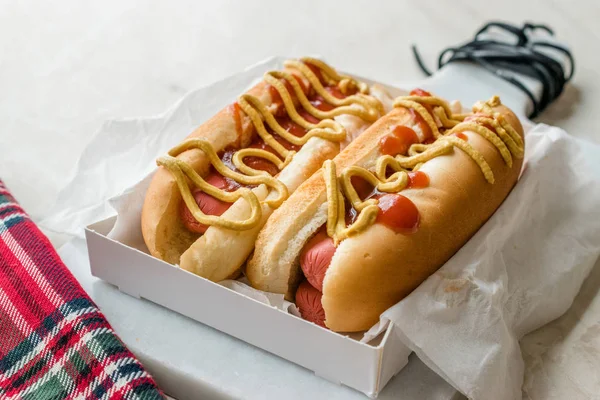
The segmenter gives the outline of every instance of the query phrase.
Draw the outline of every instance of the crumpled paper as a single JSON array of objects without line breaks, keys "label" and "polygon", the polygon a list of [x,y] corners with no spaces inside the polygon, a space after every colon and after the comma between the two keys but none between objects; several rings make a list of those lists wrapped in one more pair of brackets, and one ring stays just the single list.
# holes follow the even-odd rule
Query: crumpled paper
[{"label": "crumpled paper", "polygon": [[398,329],[394,330],[424,363],[464,394],[473,399],[487,399],[494,392],[494,399],[521,399],[524,366],[518,340],[526,334],[557,318],[567,310],[600,254],[600,146],[573,138],[560,129],[539,124],[526,136],[526,166],[518,184],[495,214],[459,252],[406,298],[382,314],[380,323],[365,336],[372,337],[391,321]]},{"label": "crumpled paper", "polygon": [[[496,400],[521,398],[523,363],[518,341],[523,335],[556,318],[566,311],[600,253],[600,147],[574,138],[557,128],[538,124],[526,137],[526,165],[520,181],[499,210],[458,253],[403,301],[383,313],[380,321],[362,340],[367,341],[392,323],[398,328],[393,330],[432,369],[469,398],[488,399],[491,392]],[[283,58],[272,58],[230,78],[190,93],[165,114],[155,118],[125,120],[106,123],[82,155],[74,178],[61,193],[57,207],[41,225],[56,231],[80,235],[84,226],[114,214],[110,203],[119,210],[118,222],[110,236],[145,251],[139,225],[141,206],[155,159],[252,84],[267,70],[280,67]],[[227,281],[222,283],[253,298],[294,313],[294,307],[280,296],[265,294],[237,281]]]},{"label": "crumpled paper", "polygon": [[[141,181],[126,189],[120,194],[108,200],[108,202],[112,208],[117,214],[117,219],[111,231],[109,232],[108,237],[143,252],[148,252],[142,234],[140,223],[142,208],[146,192],[151,182],[152,173],[148,173]],[[269,293],[252,288],[245,277],[235,280],[226,280],[219,282],[219,284],[260,302],[264,303],[297,316],[301,316],[295,304],[285,300],[283,294]]]},{"label": "crumpled paper", "polygon": [[133,183],[138,182],[156,168],[156,158],[177,144],[198,126],[218,112],[226,104],[233,102],[241,93],[261,79],[264,71],[281,68],[285,58],[273,57],[249,67],[240,73],[197,90],[190,92],[163,114],[153,117],[124,119],[107,121],[94,136],[81,155],[71,178],[64,188],[60,191],[55,204],[47,213],[48,217],[40,221],[40,225],[49,230],[74,236],[84,237],[84,226],[116,214],[107,200],[129,189]]}]

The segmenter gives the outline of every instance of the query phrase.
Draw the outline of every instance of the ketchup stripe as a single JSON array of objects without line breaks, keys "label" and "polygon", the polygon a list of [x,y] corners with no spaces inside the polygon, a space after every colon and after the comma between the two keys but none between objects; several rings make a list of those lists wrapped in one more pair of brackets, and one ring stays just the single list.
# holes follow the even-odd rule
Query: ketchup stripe
[{"label": "ketchup stripe", "polygon": [[[206,232],[209,226],[201,224],[195,219],[183,201],[179,213],[184,225],[189,231],[202,234]],[[272,177],[280,172],[275,164],[263,158],[254,156],[244,157],[244,163],[251,168],[268,172]],[[293,121],[285,111],[284,115],[275,116],[277,123],[288,132],[297,137],[304,137],[308,131]],[[307,94],[308,101],[316,108],[325,111],[336,108],[316,93]],[[299,151],[303,146],[293,144],[273,131],[266,123],[265,128],[269,134],[287,150]],[[282,161],[281,155],[268,146],[260,135],[255,132],[255,136],[248,148],[255,148],[269,151]],[[241,134],[241,116],[242,110],[236,101],[230,107],[239,134]],[[225,151],[220,159],[227,167],[234,171],[239,172],[231,160],[237,149]],[[321,121],[300,106],[296,108],[300,116],[311,123],[316,124]],[[274,104],[281,109],[282,102],[280,94],[274,86],[270,85],[268,90]],[[324,88],[334,96],[341,99],[347,97],[339,91],[337,87],[325,86]],[[295,92],[287,80],[283,81],[291,96],[295,99]],[[220,212],[214,213],[200,208],[205,214],[219,216],[223,214],[221,211],[223,207],[219,207]],[[305,90],[301,79],[295,76],[296,79]],[[199,196],[194,196],[199,206],[201,206]],[[239,186],[249,187],[249,185],[235,183]]]}]

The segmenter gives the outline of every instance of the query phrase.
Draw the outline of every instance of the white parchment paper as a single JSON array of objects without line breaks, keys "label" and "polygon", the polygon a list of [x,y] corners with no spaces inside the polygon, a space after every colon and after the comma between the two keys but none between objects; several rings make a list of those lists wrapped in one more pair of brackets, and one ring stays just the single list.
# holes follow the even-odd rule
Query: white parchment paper
[{"label": "white parchment paper", "polygon": [[[528,132],[526,139],[526,167],[518,184],[503,205],[475,236],[447,263],[404,300],[384,313],[379,324],[365,335],[365,342],[392,322],[398,327],[393,331],[432,369],[468,397],[476,399],[505,399],[521,398],[523,363],[518,342],[523,335],[556,318],[566,311],[600,253],[600,147],[574,138],[558,128],[538,125]],[[155,159],[262,76],[263,71],[281,66],[282,58],[272,58],[232,77],[189,94],[164,115],[154,118],[124,120],[107,123],[88,146],[69,185],[62,191],[52,217],[42,222],[45,228],[81,236],[84,226],[114,214],[113,206],[119,211],[118,222],[110,236],[144,251],[139,224],[141,206]],[[291,306],[280,297],[259,292],[239,282],[226,281],[227,286],[288,311]]]},{"label": "white parchment paper", "polygon": [[526,137],[526,167],[518,184],[497,212],[459,252],[404,300],[384,313],[376,330],[390,321],[396,325],[403,340],[429,367],[471,399],[489,399],[492,392],[494,399],[520,399],[524,367],[518,341],[521,337],[560,316],[568,309],[600,253],[600,146],[572,138],[560,129],[538,124]]}]

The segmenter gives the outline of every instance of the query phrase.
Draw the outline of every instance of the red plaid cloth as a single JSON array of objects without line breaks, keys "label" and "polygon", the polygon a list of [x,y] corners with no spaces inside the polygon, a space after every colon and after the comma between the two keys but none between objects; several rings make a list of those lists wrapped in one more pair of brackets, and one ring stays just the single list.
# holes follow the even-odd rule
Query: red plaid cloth
[{"label": "red plaid cloth", "polygon": [[102,314],[61,261],[50,242],[29,218],[0,181],[0,399],[57,399],[70,398],[97,399],[159,399],[164,398],[152,378],[118,338]]}]

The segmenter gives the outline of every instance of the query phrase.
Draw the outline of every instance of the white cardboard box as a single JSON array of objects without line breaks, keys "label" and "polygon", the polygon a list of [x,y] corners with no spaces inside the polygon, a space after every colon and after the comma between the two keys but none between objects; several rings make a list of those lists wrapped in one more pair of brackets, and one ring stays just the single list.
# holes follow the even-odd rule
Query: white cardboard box
[{"label": "white cardboard box", "polygon": [[115,222],[116,216],[90,225],[85,229],[92,274],[116,286],[122,291],[135,297],[149,300],[242,340],[302,366],[333,382],[346,385],[375,398],[390,379],[407,364],[410,351],[394,332],[393,324],[379,337],[367,344],[323,328],[186,271],[173,266],[144,252],[107,237]]},{"label": "white cardboard box", "polygon": [[[400,339],[392,324],[381,336],[367,344],[323,328],[166,263],[149,255],[144,244],[136,243],[130,246],[107,237],[117,218],[111,217],[85,227],[92,275],[115,285],[122,291],[135,297],[149,300],[302,366],[335,383],[343,384],[360,391],[371,397],[376,397],[390,379],[406,365],[411,352]],[[428,80],[419,82],[419,86],[448,98],[459,98],[467,104],[498,93],[502,94],[504,103],[521,113],[527,108],[527,98],[510,85],[474,66],[453,64],[445,68]],[[406,93],[395,87],[383,85],[393,97]],[[359,80],[372,84],[371,80],[357,76]],[[412,83],[403,87],[415,87]],[[240,88],[240,93],[246,88]]]},{"label": "white cardboard box", "polygon": [[[368,344],[323,328],[186,271],[173,266],[148,254],[145,245],[137,243],[131,247],[107,237],[117,218],[111,217],[88,226],[85,230],[92,274],[116,286],[123,292],[135,297],[149,300],[302,366],[335,383],[346,385],[362,392],[371,397],[376,397],[390,379],[406,365],[411,351],[402,343],[391,324],[385,332]],[[407,92],[382,84],[394,98]],[[355,77],[363,82],[374,84],[372,80]]]}]

